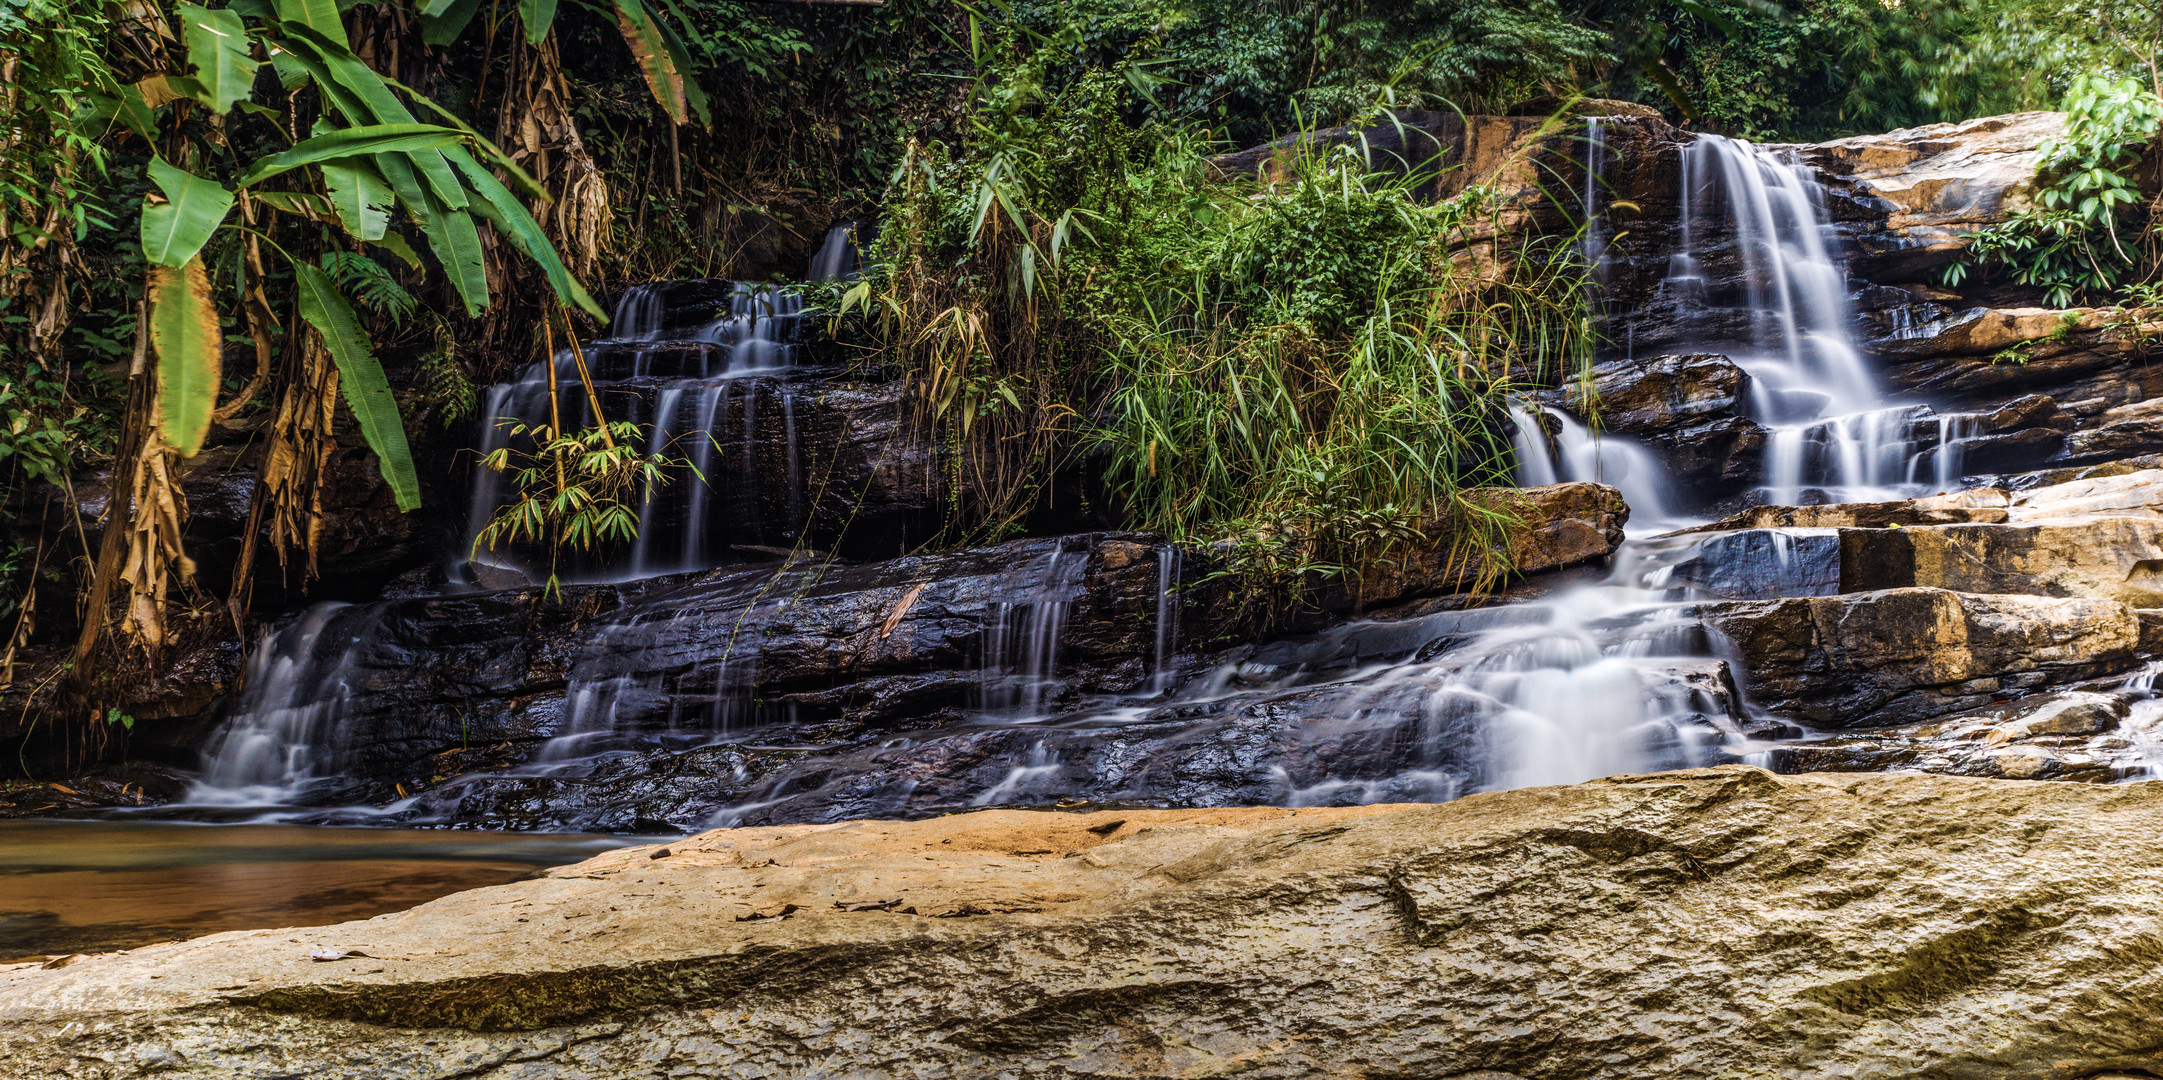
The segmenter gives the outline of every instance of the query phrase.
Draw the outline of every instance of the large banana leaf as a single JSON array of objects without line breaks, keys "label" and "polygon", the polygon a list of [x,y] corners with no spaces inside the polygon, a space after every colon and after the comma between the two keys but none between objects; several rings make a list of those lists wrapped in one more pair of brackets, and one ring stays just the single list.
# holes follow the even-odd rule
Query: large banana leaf
[{"label": "large banana leaf", "polygon": [[466,152],[461,149],[451,152],[450,159],[461,171],[479,198],[471,206],[472,211],[490,221],[501,235],[542,268],[552,287],[566,306],[578,306],[605,322],[606,314],[570,272],[538,224],[515,195]]},{"label": "large banana leaf", "polygon": [[357,238],[366,241],[379,241],[385,236],[395,196],[389,185],[363,157],[345,157],[323,161],[320,166],[333,208],[346,229]]},{"label": "large banana leaf", "polygon": [[[307,54],[318,67],[316,73],[318,84],[352,126],[415,125],[416,119],[374,71],[355,57],[342,44],[328,40],[307,27],[288,27],[289,41],[296,53]],[[467,204],[466,193],[439,149],[404,150],[418,172],[439,200],[452,209],[463,209]]]},{"label": "large banana leaf", "polygon": [[450,278],[466,307],[469,316],[478,317],[491,300],[477,227],[469,211],[448,209],[432,198],[423,198],[416,216],[431,250]]},{"label": "large banana leaf", "polygon": [[341,49],[349,48],[349,41],[344,29],[337,0],[272,0],[278,17],[282,22],[307,27]]},{"label": "large banana leaf", "polygon": [[371,125],[332,130],[302,141],[287,150],[259,159],[240,179],[241,186],[249,186],[292,169],[362,154],[411,153],[422,150],[440,153],[440,147],[460,145],[467,137],[465,133],[451,128],[407,122]]},{"label": "large banana leaf", "polygon": [[196,68],[196,80],[204,92],[201,100],[216,113],[222,115],[237,101],[248,98],[259,65],[250,54],[250,42],[239,13],[230,9],[214,10],[182,3],[176,6],[181,18],[188,59]]},{"label": "large banana leaf", "polygon": [[318,332],[340,371],[340,384],[349,407],[360,426],[364,438],[377,457],[381,473],[392,488],[400,512],[409,512],[421,506],[417,476],[399,409],[381,365],[373,355],[371,345],[352,310],[329,276],[313,263],[295,263],[300,314]]},{"label": "large banana leaf", "polygon": [[447,46],[455,42],[472,20],[479,8],[479,0],[453,0],[440,13],[433,15],[423,12],[421,19],[424,40],[430,45]]},{"label": "large banana leaf", "polygon": [[537,46],[547,36],[556,15],[559,0],[520,0],[519,11],[528,44]]},{"label": "large banana leaf", "polygon": [[222,371],[222,336],[207,274],[200,259],[191,258],[180,268],[152,264],[147,280],[150,339],[157,355],[157,424],[162,442],[185,457],[192,457],[201,447],[216,400]]},{"label": "large banana leaf", "polygon": [[141,217],[141,246],[147,262],[176,269],[185,265],[198,253],[225,218],[235,198],[234,193],[214,182],[196,176],[153,156],[147,173],[166,198],[164,203],[153,203],[146,196]]},{"label": "large banana leaf", "polygon": [[687,82],[685,70],[679,67],[658,22],[639,0],[617,0],[616,5],[620,30],[639,63],[652,92],[675,124],[688,123]]}]

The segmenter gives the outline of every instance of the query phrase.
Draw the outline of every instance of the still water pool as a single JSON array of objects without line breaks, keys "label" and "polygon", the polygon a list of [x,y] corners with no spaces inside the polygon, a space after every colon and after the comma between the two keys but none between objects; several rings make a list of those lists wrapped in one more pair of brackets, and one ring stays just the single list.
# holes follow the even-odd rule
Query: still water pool
[{"label": "still water pool", "polygon": [[456,891],[509,882],[543,867],[571,863],[637,841],[627,837],[288,826],[31,820],[0,822],[0,963],[53,954],[108,951],[229,930],[322,925],[400,910]]}]

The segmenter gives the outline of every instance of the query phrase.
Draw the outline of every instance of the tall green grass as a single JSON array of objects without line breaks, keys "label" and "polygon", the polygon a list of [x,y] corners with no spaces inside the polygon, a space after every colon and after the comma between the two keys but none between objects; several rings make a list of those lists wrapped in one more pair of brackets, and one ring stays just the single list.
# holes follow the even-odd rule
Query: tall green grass
[{"label": "tall green grass", "polygon": [[1042,73],[1060,46],[1019,42],[987,61],[975,84],[975,126],[956,146],[912,146],[887,200],[887,219],[862,281],[831,301],[887,366],[911,382],[917,417],[952,445],[955,542],[995,538],[1016,527],[1055,470],[1080,462],[1105,476],[1126,524],[1217,551],[1238,571],[1277,580],[1360,573],[1410,552],[1446,545],[1468,585],[1484,588],[1506,571],[1514,504],[1490,493],[1512,479],[1504,406],[1528,379],[1551,385],[1586,368],[1591,350],[1577,247],[1567,236],[1510,240],[1497,190],[1476,183],[1441,201],[1422,197],[1434,176],[1373,171],[1358,148],[1304,137],[1254,181],[1217,175],[1203,127],[1131,123],[1133,94],[1148,89],[1131,66],[1093,72],[1063,89],[1046,86]]}]

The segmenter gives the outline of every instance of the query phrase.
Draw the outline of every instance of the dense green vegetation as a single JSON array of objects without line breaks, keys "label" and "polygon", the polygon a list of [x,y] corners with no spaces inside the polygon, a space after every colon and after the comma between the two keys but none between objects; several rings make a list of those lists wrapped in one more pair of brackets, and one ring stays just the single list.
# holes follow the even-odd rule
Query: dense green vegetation
[{"label": "dense green vegetation", "polygon": [[[1260,574],[1351,569],[1446,528],[1476,580],[1490,576],[1508,507],[1461,496],[1504,475],[1491,405],[1524,371],[1566,372],[1590,350],[1566,237],[1470,260],[1460,254],[1496,207],[1480,187],[1423,198],[1421,178],[1377,173],[1317,142],[1254,185],[1212,176],[1211,154],[1398,109],[1549,112],[1582,95],[1645,102],[1681,123],[1754,137],[1812,138],[2033,107],[2071,107],[2080,120],[2052,155],[2040,205],[1985,238],[1971,271],[2043,289],[2054,303],[2151,297],[2162,244],[2128,172],[2163,117],[2163,16],[2154,7],[2053,0],[1266,0],[892,0],[882,7],[705,0],[335,3],[330,0],[0,0],[0,497],[22,525],[0,541],[0,684],[33,631],[74,636],[75,694],[94,704],[86,659],[118,648],[108,623],[152,650],[167,632],[239,632],[258,576],[305,585],[335,428],[358,425],[403,508],[421,500],[416,445],[474,408],[474,388],[531,359],[557,335],[596,328],[590,292],[673,275],[789,276],[832,220],[878,215],[885,224],[863,283],[823,297],[843,336],[911,383],[917,421],[957,449],[951,542],[1026,529],[1054,479],[1081,463],[1106,480],[1092,512],[1228,548]],[[202,445],[264,439],[248,549],[226,597],[192,595],[176,470]],[[586,518],[564,469],[518,461],[525,538],[621,538],[621,485],[609,480]],[[73,480],[97,475],[127,494],[99,546],[78,525]],[[641,468],[600,428],[547,434],[563,458]],[[34,578],[76,601],[34,611]],[[277,567],[256,568],[253,536],[267,536]]]}]

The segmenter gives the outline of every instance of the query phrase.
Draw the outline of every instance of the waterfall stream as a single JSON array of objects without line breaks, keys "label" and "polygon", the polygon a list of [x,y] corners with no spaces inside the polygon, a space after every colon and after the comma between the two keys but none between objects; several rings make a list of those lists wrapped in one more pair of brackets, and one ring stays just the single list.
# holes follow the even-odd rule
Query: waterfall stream
[{"label": "waterfall stream", "polygon": [[[1788,725],[1751,707],[1695,607],[1700,601],[1824,592],[1822,554],[1805,556],[1801,532],[1672,533],[1700,521],[1695,503],[1645,444],[1597,431],[1561,408],[1525,401],[1508,414],[1521,485],[1591,480],[1617,487],[1631,509],[1630,534],[1605,577],[1512,605],[1360,623],[1208,658],[1181,655],[1186,558],[1168,546],[1154,550],[1153,622],[1132,629],[1142,649],[1126,692],[1082,692],[1065,641],[1091,565],[1060,541],[993,578],[975,627],[967,681],[890,679],[862,692],[944,701],[941,721],[826,744],[793,704],[757,696],[760,630],[790,624],[796,594],[768,590],[802,563],[716,579],[708,598],[656,609],[639,599],[650,578],[730,564],[737,547],[793,543],[806,513],[803,374],[795,343],[801,301],[790,290],[734,285],[692,320],[680,284],[629,289],[618,301],[610,336],[585,347],[605,411],[644,426],[647,450],[686,458],[673,483],[641,493],[637,542],[616,561],[579,561],[566,580],[618,584],[563,665],[562,695],[531,720],[538,737],[519,761],[466,771],[421,794],[365,809],[338,810],[319,785],[341,763],[337,720],[369,672],[395,668],[401,656],[368,630],[368,606],[311,610],[257,649],[236,712],[212,747],[195,803],[276,807],[317,820],[396,820],[554,828],[678,827],[925,814],[1007,803],[1304,804],[1453,798],[1471,792],[1750,758]],[[1888,403],[1863,355],[1826,195],[1806,166],[1776,150],[1707,134],[1684,147],[1681,234],[1662,288],[1704,314],[1697,349],[1725,354],[1750,377],[1749,410],[1767,433],[1759,503],[1886,499],[1957,487],[1973,418]],[[549,416],[551,366],[539,363],[488,392],[479,451],[507,446],[506,417],[532,426]],[[1601,215],[1606,133],[1587,121],[1583,249],[1598,304],[1614,236]],[[476,551],[457,575],[484,588],[546,575],[520,550]],[[593,419],[569,349],[552,359],[556,407],[571,427]],[[815,277],[853,272],[853,230],[838,227],[813,261]],[[505,500],[497,474],[476,470],[468,541]],[[702,603],[751,589],[719,641]],[[1743,289],[1728,296],[1711,287],[1713,263],[1739,265]],[[920,585],[885,614],[885,631],[916,601]],[[843,667],[865,644],[828,643]],[[626,811],[625,798],[673,809]]]}]

